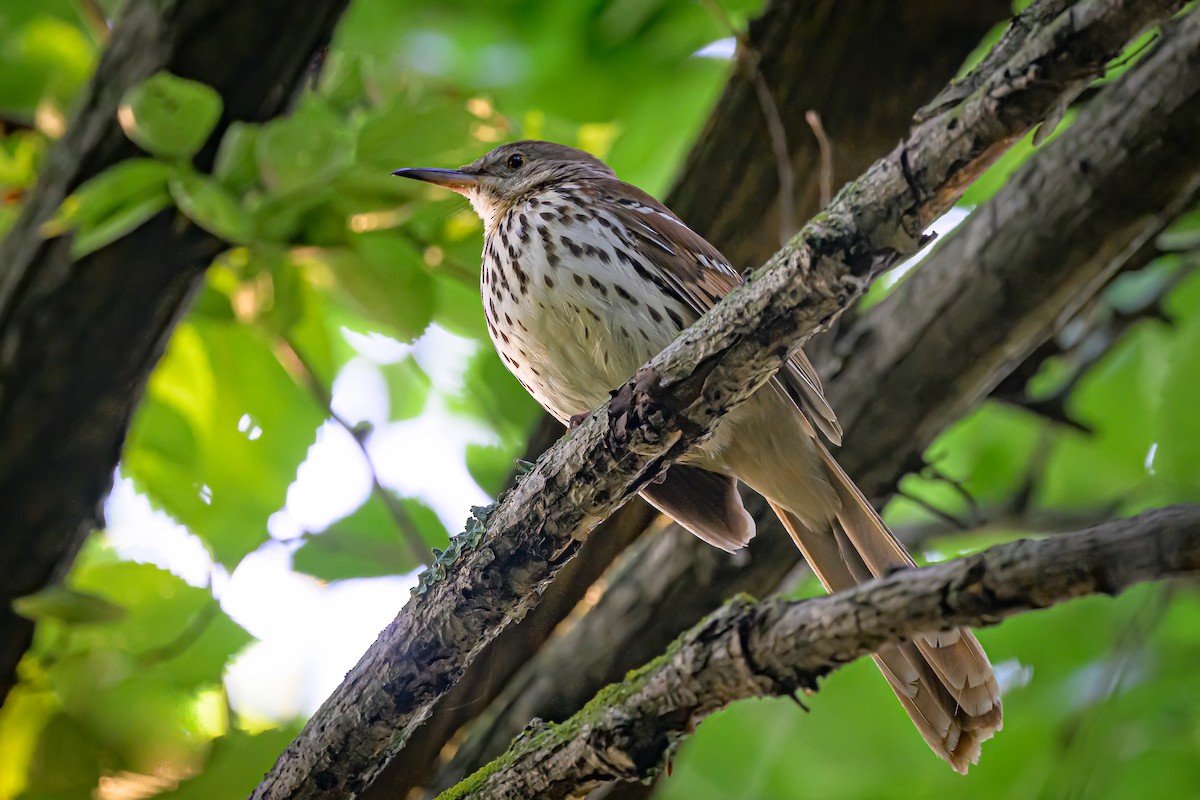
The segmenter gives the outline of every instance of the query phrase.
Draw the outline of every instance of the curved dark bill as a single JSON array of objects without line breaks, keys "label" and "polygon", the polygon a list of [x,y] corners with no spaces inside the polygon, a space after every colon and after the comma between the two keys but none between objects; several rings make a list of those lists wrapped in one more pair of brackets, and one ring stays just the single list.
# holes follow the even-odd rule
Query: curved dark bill
[{"label": "curved dark bill", "polygon": [[461,193],[476,185],[478,181],[477,177],[459,170],[431,168],[405,168],[394,171],[392,175],[426,182],[445,187]]}]

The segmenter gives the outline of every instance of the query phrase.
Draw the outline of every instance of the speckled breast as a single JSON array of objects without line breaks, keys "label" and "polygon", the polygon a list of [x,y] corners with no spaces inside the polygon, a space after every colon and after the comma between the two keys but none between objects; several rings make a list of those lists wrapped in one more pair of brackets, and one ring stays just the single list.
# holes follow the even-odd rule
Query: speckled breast
[{"label": "speckled breast", "polygon": [[485,234],[481,279],[481,292],[490,335],[504,363],[537,401],[561,422],[600,406],[615,388],[664,347],[695,317],[689,308],[644,278],[648,268],[642,256],[620,234],[616,219],[594,204],[584,202],[579,188],[568,185],[524,198],[511,206]]}]

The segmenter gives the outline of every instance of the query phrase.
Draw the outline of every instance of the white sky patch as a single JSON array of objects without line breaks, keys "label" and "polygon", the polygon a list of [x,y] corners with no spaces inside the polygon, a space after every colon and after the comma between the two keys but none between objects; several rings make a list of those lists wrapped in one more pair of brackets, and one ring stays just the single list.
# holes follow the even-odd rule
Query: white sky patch
[{"label": "white sky patch", "polygon": [[353,426],[365,421],[376,427],[389,422],[389,396],[386,381],[376,362],[361,357],[353,359],[344,366],[334,381],[332,389],[332,406],[335,414]]},{"label": "white sky patch", "polygon": [[297,478],[288,489],[284,513],[297,523],[298,527],[306,531],[319,531],[357,509],[369,497],[372,482],[371,471],[366,459],[350,433],[338,423],[328,420],[318,429],[315,441],[297,472]]},{"label": "white sky patch", "polygon": [[937,242],[960,224],[969,216],[971,209],[963,207],[955,206],[930,225],[926,232],[936,234],[936,238],[917,253],[880,277],[879,282],[888,289],[897,283],[923,260],[927,257]]},{"label": "white sky patch", "polygon": [[291,570],[290,547],[272,542],[244,559],[231,576],[223,592],[222,605],[233,618],[259,640],[233,661],[226,676],[231,702],[239,713],[258,719],[283,719],[312,713],[337,685],[407,600],[416,575],[343,581],[327,585]]},{"label": "white sky patch", "polygon": [[425,411],[419,417],[379,428],[367,443],[381,483],[402,495],[420,498],[431,507],[451,532],[460,530],[473,505],[486,505],[492,500],[475,482],[466,467],[465,448],[470,443],[491,444],[495,441],[490,430],[448,412],[440,396],[431,395]]},{"label": "white sky patch", "polygon": [[726,37],[714,41],[705,46],[693,53],[693,57],[727,60],[734,58],[736,51],[736,37]]},{"label": "white sky patch", "polygon": [[380,364],[394,363],[400,361],[410,353],[412,346],[378,333],[361,334],[348,328],[342,327],[341,332],[346,341],[361,354],[373,361]]},{"label": "white sky patch", "polygon": [[1026,686],[1033,680],[1034,670],[1031,665],[1026,665],[1014,658],[993,664],[993,670],[1002,695],[1006,695],[1012,690]]},{"label": "white sky patch", "polygon": [[[303,532],[321,530],[358,507],[372,490],[369,463],[342,425],[329,421],[320,428],[288,492],[285,504],[265,524],[272,539],[242,561],[231,575],[212,561],[201,541],[135,491],[132,482],[119,476],[106,506],[108,540],[123,558],[154,563],[199,586],[211,584],[225,611],[259,640],[233,661],[225,679],[233,707],[240,713],[259,720],[282,720],[314,711],[408,599],[416,574],[325,583],[292,570],[291,554]],[[382,484],[405,496],[419,497],[430,505],[452,532],[460,529],[472,506],[491,502],[465,469],[465,448],[469,443],[493,444],[494,434],[482,424],[449,413],[445,398],[461,389],[464,371],[478,344],[434,326],[412,346],[375,334],[342,333],[362,357],[351,360],[334,381],[332,407],[351,424],[368,421],[376,428],[367,444]],[[397,362],[411,354],[434,384],[424,412],[414,419],[390,423],[388,390],[377,365]],[[258,427],[249,414],[239,419],[238,430],[250,437]]]},{"label": "white sky patch", "polygon": [[1157,475],[1156,470],[1154,467],[1154,463],[1158,447],[1158,443],[1154,441],[1150,446],[1144,461],[1144,467],[1147,473],[1152,476]]},{"label": "white sky patch", "polygon": [[238,430],[245,435],[250,441],[254,441],[261,437],[263,432],[261,427],[256,424],[250,414],[243,414],[238,423]]},{"label": "white sky patch", "polygon": [[453,394],[461,390],[465,368],[478,347],[475,341],[455,335],[436,325],[431,325],[422,337],[414,343],[412,354],[420,367],[430,379],[435,388],[447,394]]},{"label": "white sky patch", "polygon": [[171,572],[193,586],[208,586],[212,562],[202,541],[166,514],[153,508],[149,500],[135,490],[132,480],[122,477],[118,469],[113,488],[105,503],[105,516],[107,523],[105,539],[123,558],[144,563],[149,563]]}]

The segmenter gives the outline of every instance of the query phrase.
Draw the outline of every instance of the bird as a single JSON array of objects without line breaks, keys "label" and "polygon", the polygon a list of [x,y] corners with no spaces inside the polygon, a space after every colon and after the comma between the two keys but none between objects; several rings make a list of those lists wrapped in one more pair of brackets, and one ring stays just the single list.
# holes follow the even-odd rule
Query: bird
[{"label": "bird", "polygon": [[[528,140],[503,144],[461,168],[402,168],[392,175],[440,186],[465,196],[484,225],[480,286],[487,329],[502,362],[544,409],[567,426],[577,423],[744,279],[718,250],[651,195],[622,180],[600,158],[563,144]],[[832,455],[826,443],[840,445],[843,433],[812,363],[798,349],[770,381],[722,419],[711,435],[640,492],[644,499],[707,543],[734,553],[755,536],[755,522],[744,507],[737,484],[744,483],[767,501],[827,591],[839,591],[916,563]],[[1002,727],[1001,693],[986,653],[969,629],[956,628],[881,647],[873,658],[930,748],[960,774],[979,759],[980,745]]]}]

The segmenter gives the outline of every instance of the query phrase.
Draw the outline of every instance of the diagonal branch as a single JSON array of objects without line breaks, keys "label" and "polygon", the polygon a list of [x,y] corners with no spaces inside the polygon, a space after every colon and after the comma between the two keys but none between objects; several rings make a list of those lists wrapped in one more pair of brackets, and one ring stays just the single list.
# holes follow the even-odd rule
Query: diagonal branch
[{"label": "diagonal branch", "polygon": [[[858,175],[873,159],[890,150],[911,125],[911,111],[946,84],[992,26],[1010,16],[1008,0],[984,0],[967,4],[954,0],[927,0],[919,4],[880,3],[875,0],[819,0],[803,3],[772,0],[751,27],[757,34],[754,59],[777,101],[789,148],[783,166],[799,179],[792,205],[803,220],[829,202],[836,185],[814,191],[806,177],[827,170],[848,179]],[[636,499],[593,531],[567,569],[559,573],[533,611],[492,641],[433,714],[373,784],[363,798],[395,797],[426,781],[453,732],[484,711],[518,668],[524,670],[549,633],[592,585],[587,576],[600,574],[658,515]],[[709,211],[756,220],[772,216],[783,198],[762,182],[781,170],[762,124],[763,112],[745,104],[753,100],[744,69],[731,74],[722,100],[714,107],[703,135],[695,142],[686,177],[671,194],[668,204],[696,231],[741,257],[739,264],[761,263],[775,250],[771,236],[742,225],[721,236]],[[584,669],[572,668],[564,678],[575,679],[598,670],[602,661],[622,661],[619,675],[650,657],[682,630],[719,603],[682,590],[704,584],[724,569],[718,556],[700,551],[702,557],[688,561],[671,554],[668,570],[683,581],[666,615],[647,607],[640,616],[666,621],[682,614],[682,622],[640,658],[638,644],[592,659]],[[562,436],[562,424],[546,414],[530,438],[526,452],[531,462]],[[822,121],[838,132],[836,150],[826,159],[804,111],[819,107]],[[789,556],[796,551],[784,535],[782,542],[766,531],[778,523],[764,505],[758,542],[786,545],[778,549]],[[731,179],[740,193],[738,202],[710,205]],[[566,699],[559,716],[540,716],[561,719],[579,708]],[[512,737],[511,732],[477,766],[502,751]],[[602,679],[579,697],[580,704],[609,679]],[[880,59],[890,66],[886,71],[871,67]],[[902,43],[894,34],[899,27],[907,32]],[[585,561],[585,573],[571,567]],[[811,80],[813,74],[828,76],[820,82]],[[465,743],[454,756],[465,755]]]},{"label": "diagonal branch", "polygon": [[579,795],[607,781],[639,781],[655,776],[683,739],[708,715],[742,698],[788,695],[817,688],[818,679],[885,644],[956,626],[991,626],[1018,614],[1097,593],[1114,595],[1139,582],[1200,573],[1200,506],[1173,506],[1060,537],[1004,543],[972,556],[917,570],[905,570],[829,596],[800,601],[735,599],[681,637],[665,655],[603,692],[566,723],[527,730],[504,756],[440,797],[444,800],[475,798],[557,798]]},{"label": "diagonal branch", "polygon": [[[984,396],[1023,356],[1040,364],[1039,341],[1070,317],[1070,309],[1097,292],[1119,270],[1146,263],[1156,235],[1194,199],[1200,186],[1200,142],[1191,134],[1200,122],[1194,115],[1160,117],[1166,128],[1147,127],[1144,116],[1126,116],[1132,98],[1175,80],[1171,73],[1157,74],[1154,60],[1144,66],[1154,83],[1121,83],[1119,94],[1098,96],[1096,107],[1010,179],[1009,185],[982,207],[888,299],[839,332],[839,339],[821,361],[827,390],[846,423],[846,444],[838,458],[872,496],[885,496],[905,472],[918,468],[929,439],[956,419],[962,410],[946,398]],[[741,557],[731,560],[676,527],[657,541],[645,543],[591,612],[539,654],[438,776],[438,786],[449,786],[502,751],[531,717],[564,720],[601,687],[661,651],[678,633],[711,611],[733,592],[768,593],[800,558],[786,538],[764,530]],[[1155,144],[1161,140],[1191,142],[1182,150],[1156,151]],[[1037,519],[1035,524],[1062,527],[1053,519]],[[1142,106],[1142,114],[1158,115],[1152,104]],[[923,436],[912,436],[920,423]]]},{"label": "diagonal branch", "polygon": [[492,513],[480,541],[462,541],[424,593],[404,609],[287,750],[253,794],[257,798],[357,796],[426,717],[478,651],[513,617],[521,617],[591,529],[668,465],[709,434],[720,418],[765,382],[791,350],[829,322],[884,269],[918,249],[924,225],[947,209],[970,182],[1009,145],[1104,68],[1132,36],[1180,8],[1180,1],[1085,0],[1043,28],[966,99],[918,126],[893,152],[847,188],[774,259],[620,388],[613,400],[549,452]]},{"label": "diagonal branch", "polygon": [[[1200,122],[1197,115],[1159,115],[1152,103],[1141,105],[1141,115],[1127,115],[1133,96],[1157,94],[1175,75],[1157,72],[1155,59],[1169,56],[1165,50],[1143,67],[1151,82],[1124,82],[1097,96],[1076,124],[1038,154],[927,258],[890,298],[838,330],[816,361],[845,426],[846,444],[838,458],[871,496],[885,497],[904,473],[919,466],[930,435],[942,431],[966,409],[945,401],[956,396],[984,397],[1017,363],[1039,365],[1045,354],[1038,344],[1071,317],[1070,309],[1100,292],[1118,271],[1144,266],[1155,254],[1154,239],[1194,198],[1200,185],[1200,143],[1193,134]],[[767,528],[773,516],[752,496],[747,507],[767,514],[747,552],[730,559],[677,528],[639,548],[599,602],[584,618],[538,653],[440,771],[435,785],[445,789],[499,754],[530,719],[565,720],[601,687],[663,650],[672,639],[737,591],[767,594],[800,558],[786,536]],[[1183,148],[1158,149],[1159,140],[1191,143]],[[1165,127],[1146,124],[1145,115],[1158,117]],[[1108,342],[1121,333],[1114,318]],[[923,436],[912,436],[920,422]]]}]

